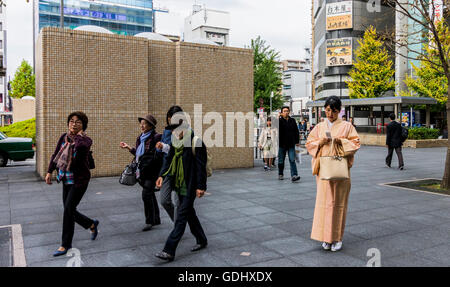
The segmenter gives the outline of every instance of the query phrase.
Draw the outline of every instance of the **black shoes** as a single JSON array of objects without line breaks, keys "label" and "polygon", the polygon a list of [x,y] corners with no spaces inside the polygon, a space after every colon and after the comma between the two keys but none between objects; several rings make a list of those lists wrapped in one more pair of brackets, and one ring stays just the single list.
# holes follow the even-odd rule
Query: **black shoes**
[{"label": "black shoes", "polygon": [[300,176],[296,175],[298,176],[293,176],[291,179],[292,182],[295,182],[300,180]]},{"label": "black shoes", "polygon": [[195,252],[205,248],[207,247],[207,243],[203,244],[197,244],[193,247],[191,248],[191,252]]},{"label": "black shoes", "polygon": [[65,248],[65,250],[63,251],[56,250],[53,255],[55,257],[61,256],[67,254],[67,253],[70,248]]},{"label": "black shoes", "polygon": [[97,238],[98,234],[98,229],[99,221],[97,220],[93,220],[94,228],[95,229],[91,229],[91,240],[95,240]]},{"label": "black shoes", "polygon": [[399,169],[399,170],[403,170],[404,168],[404,166],[400,166]]},{"label": "black shoes", "polygon": [[174,256],[167,253],[163,251],[156,253],[155,256],[156,257],[162,260],[170,262],[174,260]]},{"label": "black shoes", "polygon": [[147,224],[142,230],[144,232],[151,230],[153,226],[151,224]]}]

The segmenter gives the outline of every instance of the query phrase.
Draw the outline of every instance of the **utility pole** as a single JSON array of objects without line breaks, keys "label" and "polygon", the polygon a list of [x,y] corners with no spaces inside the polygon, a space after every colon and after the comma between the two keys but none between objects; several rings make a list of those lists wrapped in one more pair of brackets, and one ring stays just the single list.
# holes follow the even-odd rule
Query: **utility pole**
[{"label": "utility pole", "polygon": [[64,0],[60,0],[60,28],[64,29]]}]

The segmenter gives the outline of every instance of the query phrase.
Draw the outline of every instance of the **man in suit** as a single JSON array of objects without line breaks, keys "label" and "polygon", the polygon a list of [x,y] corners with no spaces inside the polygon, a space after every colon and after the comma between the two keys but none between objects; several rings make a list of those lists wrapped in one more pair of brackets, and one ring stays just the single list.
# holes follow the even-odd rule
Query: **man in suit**
[{"label": "man in suit", "polygon": [[395,119],[395,114],[391,113],[390,116],[390,122],[387,126],[387,131],[386,144],[388,147],[388,154],[386,158],[386,164],[390,169],[394,148],[398,157],[399,165],[399,169],[403,171],[404,165],[402,151],[402,143],[403,145],[402,136],[402,129],[401,125]]}]

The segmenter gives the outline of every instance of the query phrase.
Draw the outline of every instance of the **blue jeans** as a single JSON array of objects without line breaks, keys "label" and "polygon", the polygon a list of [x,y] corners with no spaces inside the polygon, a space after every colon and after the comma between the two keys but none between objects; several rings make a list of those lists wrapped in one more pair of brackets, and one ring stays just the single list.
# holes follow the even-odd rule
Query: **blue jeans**
[{"label": "blue jeans", "polygon": [[284,165],[286,154],[287,153],[288,153],[289,161],[291,169],[291,177],[296,176],[298,175],[297,166],[296,167],[295,156],[295,147],[289,148],[288,149],[280,147],[279,149],[278,156],[278,161],[279,175],[283,175],[284,171]]}]

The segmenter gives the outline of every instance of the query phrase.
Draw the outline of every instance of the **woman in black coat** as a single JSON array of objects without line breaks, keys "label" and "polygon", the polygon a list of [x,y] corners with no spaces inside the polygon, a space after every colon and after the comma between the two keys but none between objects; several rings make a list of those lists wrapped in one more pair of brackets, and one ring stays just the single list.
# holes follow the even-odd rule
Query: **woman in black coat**
[{"label": "woman in black coat", "polygon": [[144,204],[144,209],[146,224],[142,231],[149,231],[154,226],[161,224],[159,209],[155,193],[155,183],[158,176],[162,161],[162,153],[156,150],[155,146],[157,142],[161,141],[161,134],[157,133],[155,129],[157,122],[153,116],[147,115],[146,117],[138,119],[142,133],[136,140],[136,148],[132,148],[127,144],[123,142],[120,143],[120,147],[124,149],[128,149],[130,153],[136,156],[136,162],[138,162],[138,168],[136,174],[139,183],[143,188],[142,193],[142,197]]},{"label": "woman in black coat", "polygon": [[192,233],[196,239],[197,243],[191,250],[193,252],[203,249],[207,246],[207,239],[203,229],[194,209],[194,201],[196,197],[202,198],[207,188],[207,175],[206,171],[207,157],[207,152],[206,147],[200,138],[194,136],[193,131],[187,126],[180,126],[173,131],[172,136],[172,142],[169,153],[160,172],[160,176],[157,181],[157,186],[161,186],[165,176],[171,176],[173,188],[179,195],[180,206],[177,210],[177,214],[174,228],[168,238],[162,252],[155,254],[155,256],[163,260],[168,261],[174,260],[176,249],[184,233],[187,223]]}]

